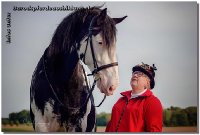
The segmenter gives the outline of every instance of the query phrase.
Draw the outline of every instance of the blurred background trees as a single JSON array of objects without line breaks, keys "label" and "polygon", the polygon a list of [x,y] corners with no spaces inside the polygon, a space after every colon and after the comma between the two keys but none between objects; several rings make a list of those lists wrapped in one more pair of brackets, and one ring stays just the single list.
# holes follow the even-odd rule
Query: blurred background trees
[{"label": "blurred background trees", "polygon": [[[183,109],[179,107],[175,107],[171,106],[170,108],[163,109],[163,126],[168,127],[188,126],[197,126],[197,107],[192,107],[194,106],[188,107]],[[9,114],[9,118],[2,118],[2,124],[4,125],[8,125],[8,124],[12,126],[12,125],[27,124],[27,125],[31,124],[30,113],[28,110],[23,110],[19,112],[13,112]],[[102,112],[98,114],[97,115],[97,126],[106,126],[109,121],[111,118],[111,114],[109,113]]]},{"label": "blurred background trees", "polygon": [[176,107],[170,106],[172,107],[163,110],[163,122],[164,126],[193,126],[197,126],[197,107],[188,107],[184,109],[178,108],[180,107]]},{"label": "blurred background trees", "polygon": [[18,126],[20,124],[30,124],[31,122],[30,116],[30,112],[27,110],[23,110],[19,112],[13,112],[9,114],[9,118],[2,118],[2,123],[3,125],[7,125],[8,124],[12,126],[12,125],[16,125]]}]

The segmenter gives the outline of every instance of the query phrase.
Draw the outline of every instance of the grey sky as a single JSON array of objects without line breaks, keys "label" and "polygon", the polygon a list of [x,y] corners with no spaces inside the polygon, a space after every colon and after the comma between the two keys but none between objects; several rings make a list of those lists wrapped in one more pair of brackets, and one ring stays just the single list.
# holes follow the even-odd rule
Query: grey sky
[{"label": "grey sky", "polygon": [[[104,7],[108,7],[108,14],[112,17],[121,17],[125,15],[129,16],[121,23],[117,25],[118,32],[117,35],[117,51],[119,64],[120,80],[120,85],[113,96],[107,97],[105,101],[101,107],[96,109],[98,113],[103,111],[107,112],[111,112],[112,106],[120,96],[120,92],[131,89],[130,88],[131,67],[142,62],[149,64],[155,64],[158,69],[156,72],[156,84],[153,90],[154,94],[160,99],[164,108],[172,106],[186,107],[191,106],[197,106],[198,102],[198,81],[197,83],[198,77],[197,66],[198,62],[197,27],[197,2],[106,2]],[[58,2],[31,2],[19,2],[3,2],[2,5],[2,117],[8,117],[8,113],[19,111],[23,109],[29,109],[29,89],[32,74],[38,61],[46,47],[49,45],[51,38],[56,28],[61,21],[70,11],[45,11],[41,12],[23,11],[13,11],[14,6],[26,7],[29,6],[60,6],[65,5],[77,7],[84,6],[84,7],[98,5],[102,5],[102,2]],[[11,12],[11,44],[6,44],[6,39],[5,35],[7,34],[6,20],[7,12]],[[94,93],[95,103],[98,104],[104,96],[102,95],[97,88]]]}]

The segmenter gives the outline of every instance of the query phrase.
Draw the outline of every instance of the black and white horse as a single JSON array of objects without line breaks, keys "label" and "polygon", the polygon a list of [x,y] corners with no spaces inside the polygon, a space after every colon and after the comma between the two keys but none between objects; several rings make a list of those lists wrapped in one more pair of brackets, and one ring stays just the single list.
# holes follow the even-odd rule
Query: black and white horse
[{"label": "black and white horse", "polygon": [[116,29],[115,25],[123,20],[127,16],[120,18],[110,18],[107,14],[107,9],[102,10],[96,6],[89,9],[80,9],[72,13],[65,18],[62,21],[57,28],[50,44],[45,51],[38,64],[33,74],[31,83],[30,94],[30,111],[31,117],[35,131],[44,132],[58,131],[77,132],[92,132],[96,131],[96,122],[94,101],[92,94],[92,90],[89,86],[85,72],[82,64],[82,60],[86,64],[91,71],[95,81],[94,86],[97,81],[97,86],[101,92],[108,96],[113,94],[114,91],[118,85],[119,81],[116,53]]}]

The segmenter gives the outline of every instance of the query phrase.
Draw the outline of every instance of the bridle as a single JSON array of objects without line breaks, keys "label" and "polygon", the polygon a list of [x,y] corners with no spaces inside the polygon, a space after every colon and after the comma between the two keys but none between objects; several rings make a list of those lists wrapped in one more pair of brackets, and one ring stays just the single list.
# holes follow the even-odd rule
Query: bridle
[{"label": "bridle", "polygon": [[[89,42],[90,44],[90,45],[92,56],[94,69],[91,74],[86,75],[89,76],[93,75],[94,76],[94,80],[92,87],[90,91],[89,97],[91,96],[97,81],[101,78],[98,77],[98,78],[95,77],[98,73],[98,72],[107,68],[113,67],[114,66],[118,66],[118,62],[116,62],[100,66],[98,66],[97,61],[95,55],[95,53],[92,41],[92,35],[94,35],[94,32],[98,32],[96,33],[100,32],[101,28],[99,27],[93,27],[94,20],[96,19],[96,16],[94,16],[91,21],[89,26],[88,33],[88,38],[86,39],[87,41],[86,47],[84,52],[85,53],[80,55],[80,59],[83,60],[84,64],[85,62],[85,58]],[[103,100],[99,103],[101,104],[98,105],[94,107],[100,107],[101,105],[104,101],[106,97],[105,93],[104,95],[104,96]]]},{"label": "bridle", "polygon": [[[100,31],[100,27],[94,27],[92,26],[94,21],[96,17],[97,16],[94,16],[91,21],[90,24],[88,31],[88,35],[86,47],[84,53],[79,56],[78,51],[78,47],[76,46],[72,46],[76,49],[77,53],[77,54],[81,60],[85,63],[85,57],[87,50],[89,42],[90,42],[90,46],[92,54],[93,63],[94,67],[94,69],[90,75],[89,73],[86,77],[85,71],[83,67],[83,64],[82,66],[85,78],[86,83],[88,88],[90,88],[88,96],[87,97],[83,104],[79,107],[66,107],[61,101],[57,95],[53,87],[53,86],[50,81],[47,74],[45,64],[45,59],[43,55],[43,65],[45,76],[54,95],[56,99],[60,105],[62,107],[67,110],[76,110],[77,114],[78,112],[80,113],[79,117],[82,117],[84,115],[82,111],[81,113],[82,108],[86,105],[92,95],[92,93],[95,87],[96,83],[100,78],[96,78],[95,76],[93,84],[91,88],[89,87],[87,79],[87,76],[91,76],[92,75],[94,76],[98,74],[98,72],[107,68],[113,67],[114,66],[118,66],[118,62],[116,62],[100,66],[98,66],[97,61],[95,55],[94,49],[92,41],[92,36],[94,31]],[[99,105],[95,106],[96,107],[100,107],[104,100],[105,100],[106,96],[105,94],[104,97],[102,101],[101,101]]]},{"label": "bridle", "polygon": [[101,28],[99,27],[93,27],[94,20],[96,19],[96,16],[94,16],[91,21],[90,24],[88,31],[89,31],[88,34],[87,42],[86,47],[84,52],[85,53],[81,55],[80,58],[81,59],[82,59],[85,64],[85,57],[87,50],[89,42],[90,42],[90,45],[92,56],[94,69],[90,75],[89,73],[89,77],[91,75],[95,75],[100,71],[104,69],[109,68],[114,66],[118,66],[118,62],[116,62],[100,66],[98,66],[97,61],[95,55],[95,53],[92,41],[92,36],[95,30],[96,31],[100,31]]}]

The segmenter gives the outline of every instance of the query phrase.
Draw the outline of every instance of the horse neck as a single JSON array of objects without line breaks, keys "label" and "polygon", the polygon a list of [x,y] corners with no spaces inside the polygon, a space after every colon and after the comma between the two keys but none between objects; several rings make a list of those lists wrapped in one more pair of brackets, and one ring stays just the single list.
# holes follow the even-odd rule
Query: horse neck
[{"label": "horse neck", "polygon": [[[60,110],[61,118],[61,122],[73,123],[77,121],[82,113],[81,114],[83,107],[85,108],[84,102],[85,103],[87,96],[87,91],[85,83],[85,78],[83,68],[82,66],[78,61],[73,71],[72,75],[70,79],[66,85],[66,89],[62,89],[62,91],[60,91],[63,97],[61,102],[63,103],[65,107],[64,108],[66,109],[62,109]],[[80,110],[81,112],[79,112]]]},{"label": "horse neck", "polygon": [[81,97],[84,91],[84,89],[85,85],[84,87],[85,80],[84,75],[82,67],[82,66],[78,61],[77,65],[76,65],[71,77],[67,85],[67,87],[64,92],[64,101],[66,106],[71,106],[76,107],[80,106],[81,100],[82,97]]},{"label": "horse neck", "polygon": [[55,55],[49,56],[48,57],[48,53],[49,49],[48,48],[45,52],[48,61],[47,64],[48,71],[50,78],[54,84],[58,89],[61,89],[66,88],[67,85],[73,74],[79,60],[77,53],[75,50],[71,52],[63,52]]},{"label": "horse neck", "polygon": [[[85,79],[83,70],[78,57],[77,52],[73,51],[69,54],[65,53],[64,54],[60,54],[55,57],[49,57],[48,59],[47,70],[50,82],[52,83],[54,87],[56,92],[62,101],[66,106],[79,106],[80,101],[82,93],[85,89],[84,90]],[[45,55],[47,53],[48,49],[45,51]]]}]

